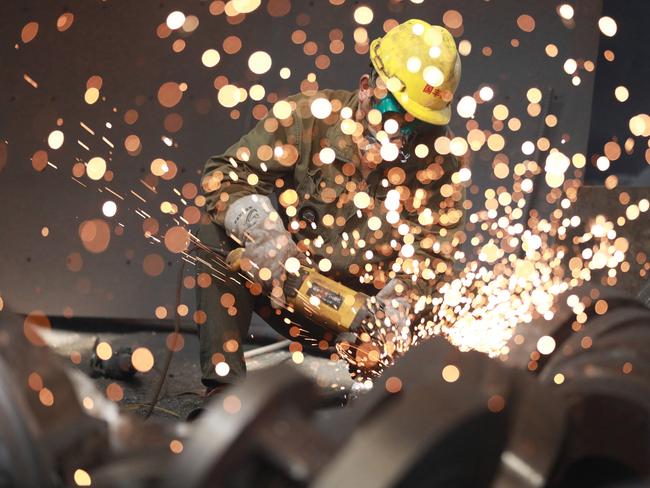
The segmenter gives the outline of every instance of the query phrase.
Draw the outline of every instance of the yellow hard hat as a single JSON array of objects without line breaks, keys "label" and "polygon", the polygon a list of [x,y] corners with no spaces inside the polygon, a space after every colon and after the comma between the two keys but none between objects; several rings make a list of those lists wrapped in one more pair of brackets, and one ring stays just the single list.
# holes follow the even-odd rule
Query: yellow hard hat
[{"label": "yellow hard hat", "polygon": [[433,26],[422,20],[411,19],[391,29],[384,37],[376,39],[370,44],[370,60],[388,89],[406,111],[418,119],[434,125],[447,125],[451,117],[451,102],[461,77],[461,64],[454,39],[447,29],[440,26]]}]

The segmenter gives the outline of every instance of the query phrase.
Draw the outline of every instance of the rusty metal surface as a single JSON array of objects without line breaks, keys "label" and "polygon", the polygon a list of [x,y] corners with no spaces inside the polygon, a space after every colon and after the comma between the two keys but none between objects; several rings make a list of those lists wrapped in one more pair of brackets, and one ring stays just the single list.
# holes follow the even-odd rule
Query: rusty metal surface
[{"label": "rusty metal surface", "polygon": [[[329,425],[337,425],[342,435],[336,436],[343,445],[334,459],[315,481],[315,486],[338,486],[344,483],[361,486],[488,486],[494,477],[504,486],[539,486],[524,477],[529,472],[538,473],[534,481],[547,481],[564,436],[563,409],[562,402],[528,375],[508,368],[480,353],[462,353],[441,339],[434,339],[413,350],[388,370],[383,378],[377,381],[374,388],[345,411],[332,412],[320,423],[323,430]],[[443,378],[443,369],[450,364],[456,366],[460,373],[459,379],[450,383]],[[400,392],[390,393],[386,381],[400,380]],[[507,464],[510,459],[518,459],[518,465]],[[543,398],[556,400],[549,402],[539,402]]]},{"label": "rusty metal surface", "polygon": [[[617,289],[586,286],[570,291],[558,297],[556,314],[552,320],[539,319],[530,324],[522,324],[515,330],[507,363],[519,369],[529,369],[542,383],[553,386],[567,403],[567,439],[560,458],[557,462],[553,479],[573,480],[580,476],[593,482],[608,473],[618,471],[650,476],[650,440],[650,310],[639,301]],[[585,306],[586,319],[583,324],[576,321],[576,315],[566,303],[568,295],[576,295]],[[552,337],[555,342],[554,350],[547,354],[539,354],[537,341],[544,336]],[[593,463],[594,459],[602,459],[603,463]]]},{"label": "rusty metal surface", "polygon": [[252,376],[243,384],[235,387],[215,398],[206,407],[206,411],[192,426],[190,436],[181,454],[177,458],[165,485],[169,487],[186,486],[198,487],[219,486],[240,486],[243,482],[252,486],[261,481],[257,472],[264,463],[275,463],[286,477],[285,483],[305,483],[324,465],[331,455],[333,446],[309,425],[308,416],[318,403],[318,392],[316,386],[306,377],[294,369],[282,364]]},{"label": "rusty metal surface", "polygon": [[[81,463],[92,468],[93,486],[129,488],[156,486],[256,486],[269,485],[293,487],[354,485],[359,486],[480,486],[519,487],[566,486],[568,481],[606,476],[647,475],[649,401],[650,310],[616,290],[598,290],[588,287],[576,292],[608,301],[607,313],[597,314],[593,303],[586,306],[589,319],[579,332],[566,333],[573,321],[571,311],[560,305],[553,322],[520,326],[528,334],[523,344],[511,344],[510,366],[477,352],[462,352],[438,337],[413,349],[385,373],[366,394],[342,408],[323,409],[323,398],[334,393],[339,406],[345,403],[352,387],[345,365],[306,355],[298,366],[289,351],[278,351],[250,358],[248,381],[223,391],[208,404],[206,414],[194,424],[175,421],[185,407],[202,399],[188,388],[199,388],[196,336],[187,337],[182,350],[175,355],[169,382],[160,406],[172,413],[158,412],[153,424],[124,414],[130,405],[148,400],[149,386],[157,378],[155,369],[135,382],[120,382],[125,393],[120,414],[116,404],[107,409],[98,397],[83,391],[84,381],[72,381],[46,347],[26,345],[21,323],[13,323],[14,339],[3,328],[1,357],[16,359],[11,376],[40,368],[56,390],[72,393],[61,405],[68,411],[34,408],[26,401],[22,418],[34,424],[18,438],[27,446],[34,443],[42,450],[44,473],[68,473]],[[88,358],[95,343],[94,334],[52,332],[47,339],[65,359],[73,350]],[[157,357],[166,351],[167,333],[139,333],[102,337],[115,346],[148,346]],[[556,338],[557,346],[532,374],[527,368],[538,338],[546,333]],[[78,404],[80,395],[92,397],[104,415],[86,416]],[[17,459],[15,467],[31,465],[40,451],[23,447],[21,452],[31,454]],[[169,446],[172,439],[182,442],[182,452],[174,455]],[[120,428],[108,433],[106,426],[118,415]],[[444,371],[449,366],[456,367],[458,376],[450,379]],[[93,380],[103,390],[114,380]],[[604,460],[595,466],[584,463],[595,456]],[[624,361],[634,365],[626,374],[620,368]],[[594,342],[586,349],[580,344],[586,336]],[[556,374],[563,373],[564,382],[557,385]],[[27,352],[6,346],[22,344]],[[0,453],[0,468],[8,458]],[[1,439],[10,438],[5,426]],[[17,382],[27,391],[25,380]],[[22,428],[21,421],[10,424]]]},{"label": "rusty metal surface", "polygon": [[507,445],[502,453],[499,469],[491,485],[500,488],[542,487],[547,485],[566,438],[566,406],[559,396],[548,388],[538,388],[533,384],[518,376],[514,395],[515,399],[514,412],[510,417],[510,421]]},{"label": "rusty metal surface", "polygon": [[[107,450],[106,424],[88,415],[82,406],[73,385],[60,362],[56,360],[51,350],[34,338],[28,322],[6,311],[1,311],[0,353],[4,366],[0,379],[3,383],[2,391],[4,415],[3,422],[16,417],[21,419],[5,426],[11,426],[22,433],[21,442],[33,445],[29,452],[33,463],[32,469],[42,470],[49,475],[49,482],[56,483],[59,476],[64,480],[80,465],[92,465],[101,459],[100,453]],[[41,389],[33,388],[32,375],[38,376]],[[24,450],[9,446],[15,456]],[[43,474],[33,475],[47,486]],[[16,468],[21,472],[22,467],[16,459]],[[25,476],[25,483],[29,482],[29,476]]]},{"label": "rusty metal surface", "polygon": [[33,422],[26,414],[27,409],[21,397],[21,392],[11,380],[11,373],[5,362],[0,357],[0,377],[4,379],[0,383],[0,416],[2,420],[0,424],[0,486],[11,488],[21,486],[28,488],[47,488],[55,485],[51,475],[53,467],[51,462],[36,441]]}]

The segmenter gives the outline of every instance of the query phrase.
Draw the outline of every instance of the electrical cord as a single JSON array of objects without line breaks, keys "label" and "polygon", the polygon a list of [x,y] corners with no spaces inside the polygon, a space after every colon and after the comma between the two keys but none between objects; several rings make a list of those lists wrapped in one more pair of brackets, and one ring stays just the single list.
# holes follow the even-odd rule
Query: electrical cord
[{"label": "electrical cord", "polygon": [[[149,419],[157,405],[160,399],[160,395],[167,378],[173,356],[180,333],[180,320],[179,307],[181,303],[181,297],[183,278],[186,261],[182,260],[181,266],[179,270],[175,298],[174,329],[174,339],[172,343],[168,348],[163,369],[152,400],[147,406],[147,409],[144,415],[145,420]],[[199,247],[203,249],[214,253],[224,259],[228,255],[228,251],[224,249],[208,246],[201,242],[197,239],[194,247],[185,253],[190,254],[198,250]],[[225,262],[222,264],[225,266]]]},{"label": "electrical cord", "polygon": [[[164,365],[156,390],[155,394],[152,400],[149,404],[144,416],[145,420],[149,418],[156,407],[159,400],[162,389],[166,380],[179,336],[180,326],[180,318],[179,309],[181,298],[182,284],[185,265],[185,260],[182,260],[181,266],[179,272],[175,297],[176,301],[174,320],[174,339],[167,352]],[[188,254],[196,250],[195,246]]]},{"label": "electrical cord", "polygon": [[[164,365],[161,374],[155,393],[151,402],[147,405],[147,409],[143,418],[146,420],[151,416],[160,399],[160,395],[167,378],[173,356],[180,333],[180,319],[179,308],[181,300],[182,284],[186,261],[182,260],[179,271],[175,296],[174,333],[174,339],[167,352]],[[207,246],[197,240],[197,244],[185,254],[190,254],[196,251],[199,247],[211,251],[220,256],[225,257],[227,254],[225,250]]]}]

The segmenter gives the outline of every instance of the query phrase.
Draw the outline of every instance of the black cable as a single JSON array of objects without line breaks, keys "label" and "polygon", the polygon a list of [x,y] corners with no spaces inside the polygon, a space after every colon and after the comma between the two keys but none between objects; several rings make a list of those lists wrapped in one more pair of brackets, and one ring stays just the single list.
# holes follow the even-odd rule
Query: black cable
[{"label": "black cable", "polygon": [[[171,363],[180,332],[180,315],[178,310],[181,303],[181,296],[183,277],[185,266],[185,260],[182,260],[181,266],[179,272],[175,297],[174,333],[174,340],[168,349],[163,369],[153,398],[149,404],[144,416],[145,420],[149,418],[156,407],[159,400],[161,392],[168,375]],[[194,252],[200,247],[214,253],[219,256],[226,256],[227,254],[223,249],[219,249],[207,246],[199,241],[192,249],[188,250],[186,254],[190,254]]]},{"label": "black cable", "polygon": [[[145,420],[150,417],[158,402],[163,387],[167,377],[174,352],[176,348],[176,342],[178,341],[180,326],[180,317],[179,310],[181,298],[182,284],[185,265],[185,260],[182,261],[179,271],[176,293],[176,301],[174,321],[174,340],[168,349],[163,369],[157,386],[155,395],[149,405],[145,415]],[[187,254],[192,252],[197,248],[195,248]]]}]

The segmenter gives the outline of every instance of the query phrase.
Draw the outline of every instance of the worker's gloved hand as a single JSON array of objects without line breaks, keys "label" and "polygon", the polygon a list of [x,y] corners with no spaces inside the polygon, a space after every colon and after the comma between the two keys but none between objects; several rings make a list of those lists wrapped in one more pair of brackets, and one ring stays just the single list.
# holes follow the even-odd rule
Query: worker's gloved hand
[{"label": "worker's gloved hand", "polygon": [[251,276],[261,284],[266,291],[270,293],[273,306],[277,308],[285,305],[284,286],[286,279],[285,264],[290,257],[300,259],[301,254],[291,236],[284,228],[280,218],[269,217],[260,222],[260,225],[253,227],[246,233],[245,250],[242,257],[250,260],[252,267],[250,271]]},{"label": "worker's gloved hand", "polygon": [[285,262],[292,257],[304,262],[304,256],[298,249],[290,233],[286,230],[280,217],[273,207],[268,197],[259,195],[250,195],[236,200],[227,211],[224,224],[228,233],[243,244],[244,250],[242,258],[250,262],[250,266],[241,266],[254,280],[261,284],[266,291],[271,293],[271,304],[277,308],[285,305],[284,284],[286,277]]},{"label": "worker's gloved hand", "polygon": [[387,326],[391,327],[398,337],[395,338],[396,342],[409,342],[411,338],[411,332],[410,328],[411,322],[410,316],[411,310],[411,305],[408,296],[408,288],[406,284],[395,277],[374,297],[384,312],[385,316],[381,322]]}]

